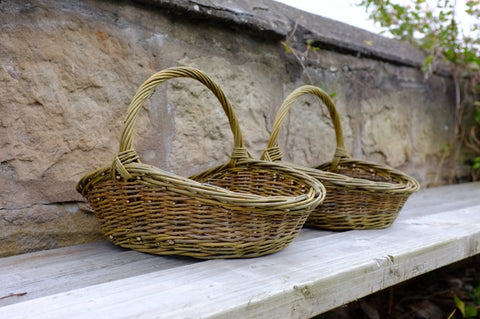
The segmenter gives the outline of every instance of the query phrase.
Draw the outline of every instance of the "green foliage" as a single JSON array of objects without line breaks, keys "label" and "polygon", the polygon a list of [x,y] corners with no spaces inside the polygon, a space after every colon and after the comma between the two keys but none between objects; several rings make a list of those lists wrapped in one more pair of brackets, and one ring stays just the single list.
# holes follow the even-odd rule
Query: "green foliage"
[{"label": "green foliage", "polygon": [[454,302],[457,309],[459,309],[463,316],[465,316],[465,304],[458,296],[454,294],[453,297]]},{"label": "green foliage", "polygon": [[474,164],[473,162],[472,168],[473,170],[477,170],[480,169],[480,157],[475,157],[474,160]]},{"label": "green foliage", "polygon": [[[473,113],[475,117],[476,125],[480,127],[480,102],[478,98],[480,91],[480,0],[466,0],[464,8],[464,16],[471,18],[472,24],[465,27],[465,21],[461,20],[456,0],[359,0],[358,5],[365,7],[371,18],[382,28],[383,32],[388,32],[395,38],[408,42],[421,49],[427,55],[420,67],[427,77],[434,72],[437,66],[446,64],[452,67],[456,93],[456,126],[452,142],[455,146],[452,150],[450,181],[454,178],[459,149],[462,142],[480,156],[480,129],[474,129],[469,132],[469,136],[465,138],[465,130],[462,126],[462,120],[464,105],[462,98],[468,93],[474,97],[474,101],[470,106],[475,108]],[[466,89],[459,84],[465,78],[470,78],[470,87]],[[472,167],[474,171],[479,169],[479,163],[477,159]],[[479,175],[473,171],[473,180]]]},{"label": "green foliage", "polygon": [[[478,303],[478,299],[476,301],[477,306],[471,304],[467,304],[458,297],[458,296],[454,294],[453,297],[454,303],[456,307],[461,313],[463,318],[473,318],[477,317],[478,313],[477,307],[480,303]],[[479,297],[478,293],[472,293],[478,298],[480,298]]]},{"label": "green foliage", "polygon": [[[424,70],[439,58],[449,61],[456,65],[466,65],[475,64],[480,66],[480,47],[479,24],[474,24],[464,30],[457,14],[456,1],[448,0],[437,0],[435,6],[432,5],[433,1],[419,0],[402,1],[382,0],[360,0],[359,5],[364,6],[372,19],[381,26],[384,32],[388,32],[395,38],[410,42],[428,54],[423,66]],[[466,4],[465,13],[477,21],[480,17],[480,0],[469,0]]]}]

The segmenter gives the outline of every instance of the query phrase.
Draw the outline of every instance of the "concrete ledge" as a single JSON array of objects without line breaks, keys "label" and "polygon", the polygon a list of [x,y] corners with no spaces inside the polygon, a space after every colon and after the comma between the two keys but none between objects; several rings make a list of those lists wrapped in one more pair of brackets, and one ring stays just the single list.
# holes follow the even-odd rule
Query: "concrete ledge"
[{"label": "concrete ledge", "polygon": [[423,53],[409,44],[388,38],[330,19],[302,11],[274,1],[266,0],[247,0],[241,1],[223,0],[133,0],[141,3],[168,10],[175,14],[190,18],[201,19],[207,19],[211,22],[220,22],[231,27],[247,31],[261,37],[267,37],[273,39],[284,39],[295,30],[294,38],[304,44],[309,39],[316,46],[352,54],[379,59],[396,64],[417,67],[421,66],[424,59]]}]

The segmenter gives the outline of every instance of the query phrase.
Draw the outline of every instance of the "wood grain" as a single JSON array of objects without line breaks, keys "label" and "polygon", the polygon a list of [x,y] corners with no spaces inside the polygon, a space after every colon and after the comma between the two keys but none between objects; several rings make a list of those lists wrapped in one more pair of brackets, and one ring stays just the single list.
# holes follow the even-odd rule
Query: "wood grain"
[{"label": "wood grain", "polygon": [[34,309],[35,318],[253,318],[305,318],[313,316],[374,292],[432,270],[480,253],[480,183],[466,184],[423,190],[411,197],[395,223],[389,229],[340,232],[333,232],[304,229],[291,245],[280,252],[259,258],[247,259],[198,261],[186,258],[152,256],[118,248],[106,243],[96,243],[0,259],[0,297],[18,293],[27,294],[0,299],[0,313],[6,318],[30,318]]}]

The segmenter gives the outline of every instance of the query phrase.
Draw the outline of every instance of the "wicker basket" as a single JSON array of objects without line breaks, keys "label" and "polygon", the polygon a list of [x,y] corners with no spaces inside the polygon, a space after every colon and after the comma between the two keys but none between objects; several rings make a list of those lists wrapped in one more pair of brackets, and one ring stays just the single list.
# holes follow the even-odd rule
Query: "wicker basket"
[{"label": "wicker basket", "polygon": [[[78,182],[77,189],[89,202],[100,223],[104,235],[115,244],[147,253],[166,255],[182,255],[205,259],[220,258],[255,257],[279,251],[288,245],[298,234],[312,210],[323,201],[325,194],[324,186],[314,179],[285,165],[252,159],[245,147],[236,117],[230,104],[218,85],[202,72],[193,68],[178,67],[164,70],[155,74],[140,86],[128,109],[120,142],[120,148],[111,165],[89,173]],[[234,137],[234,149],[229,162],[190,178],[183,177],[140,162],[138,154],[133,148],[133,132],[139,110],[158,84],[170,79],[180,77],[198,80],[212,91],[220,102],[228,118]]]},{"label": "wicker basket", "polygon": [[419,185],[417,181],[400,171],[386,166],[351,158],[346,150],[339,116],[333,102],[325,92],[314,86],[306,85],[294,90],[284,101],[277,114],[268,145],[261,158],[273,161],[279,161],[283,158],[278,145],[278,133],[284,119],[294,101],[302,95],[311,94],[318,96],[327,107],[335,129],[337,147],[332,161],[314,168],[301,167],[293,164],[288,164],[323,182],[327,190],[327,196],[323,203],[314,210],[306,222],[306,226],[332,230],[369,229],[386,228],[392,224],[406,201],[411,194],[419,189]]}]

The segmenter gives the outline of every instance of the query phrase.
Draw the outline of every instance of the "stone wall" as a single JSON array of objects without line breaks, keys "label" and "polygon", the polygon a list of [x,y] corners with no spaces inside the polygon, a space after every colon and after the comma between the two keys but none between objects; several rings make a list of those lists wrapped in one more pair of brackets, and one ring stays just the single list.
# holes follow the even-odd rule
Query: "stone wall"
[{"label": "stone wall", "polygon": [[[440,168],[443,149],[448,144],[453,126],[453,92],[451,79],[446,75],[434,75],[426,81],[419,69],[423,56],[412,47],[340,23],[299,11],[271,1],[161,1],[28,0],[24,1],[1,0],[0,9],[0,256],[97,240],[101,238],[95,216],[82,208],[83,199],[75,190],[76,183],[87,172],[110,163],[117,149],[125,110],[139,85],[154,72],[173,66],[193,66],[204,71],[220,84],[234,106],[249,150],[257,158],[266,145],[275,112],[285,96],[298,86],[311,83],[335,94],[335,101],[341,114],[348,148],[354,157],[380,162],[403,170],[416,178],[425,186],[444,182]],[[227,161],[232,148],[232,138],[227,121],[218,103],[209,91],[193,80],[179,79],[161,84],[142,112],[135,133],[135,144],[143,161],[173,172],[186,176]],[[334,133],[325,109],[314,99],[306,98],[295,104],[281,134],[281,144],[287,160],[306,165],[316,165],[330,159],[334,150]],[[320,49],[306,51],[307,43],[313,44]],[[289,51],[282,43],[288,41]]]}]

